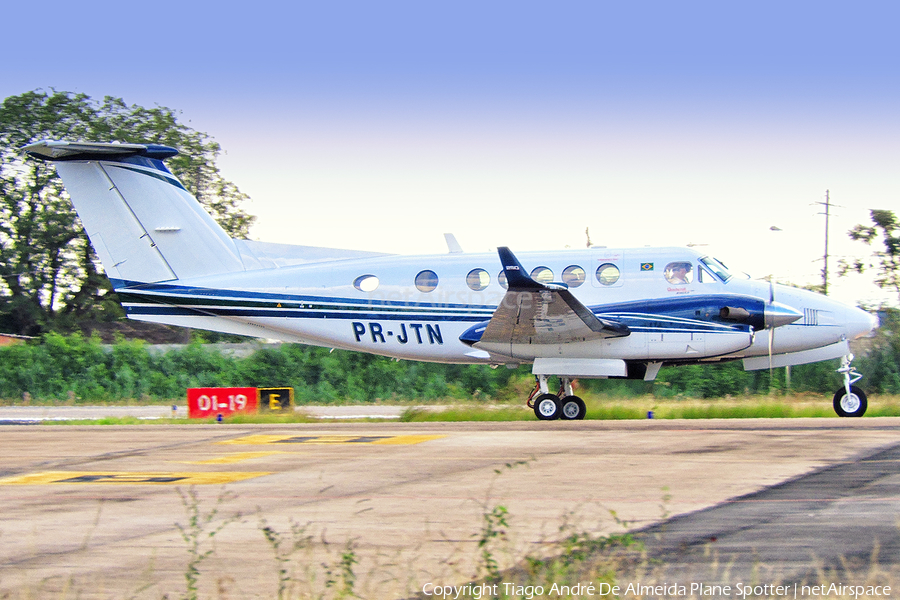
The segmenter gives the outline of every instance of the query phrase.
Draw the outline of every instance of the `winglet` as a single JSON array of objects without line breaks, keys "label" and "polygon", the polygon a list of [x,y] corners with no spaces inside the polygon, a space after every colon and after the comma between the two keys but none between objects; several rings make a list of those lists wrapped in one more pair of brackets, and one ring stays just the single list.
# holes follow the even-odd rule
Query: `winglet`
[{"label": "winglet", "polygon": [[546,286],[536,281],[529,276],[524,268],[512,252],[508,247],[499,247],[498,252],[500,259],[507,281],[509,290],[520,291],[530,291],[546,289]]}]

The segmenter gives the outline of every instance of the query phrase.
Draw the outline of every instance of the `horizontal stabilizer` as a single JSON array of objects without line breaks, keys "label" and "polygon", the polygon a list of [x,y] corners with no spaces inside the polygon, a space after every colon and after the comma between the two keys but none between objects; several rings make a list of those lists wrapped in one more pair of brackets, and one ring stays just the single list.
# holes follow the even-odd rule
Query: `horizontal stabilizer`
[{"label": "horizontal stabilizer", "polygon": [[153,144],[132,144],[85,142],[75,142],[44,140],[21,148],[31,156],[43,160],[59,161],[76,160],[107,160],[138,156],[161,160],[177,155],[178,151],[171,147]]}]

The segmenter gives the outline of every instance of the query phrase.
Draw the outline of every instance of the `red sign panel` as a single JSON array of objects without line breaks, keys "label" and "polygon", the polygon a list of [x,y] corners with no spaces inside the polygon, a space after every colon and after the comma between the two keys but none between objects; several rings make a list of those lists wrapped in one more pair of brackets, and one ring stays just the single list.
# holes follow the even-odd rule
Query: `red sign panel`
[{"label": "red sign panel", "polygon": [[214,418],[221,415],[225,417],[238,413],[248,412],[253,413],[257,412],[258,406],[258,390],[254,387],[248,388],[187,388],[188,413],[190,418]]}]

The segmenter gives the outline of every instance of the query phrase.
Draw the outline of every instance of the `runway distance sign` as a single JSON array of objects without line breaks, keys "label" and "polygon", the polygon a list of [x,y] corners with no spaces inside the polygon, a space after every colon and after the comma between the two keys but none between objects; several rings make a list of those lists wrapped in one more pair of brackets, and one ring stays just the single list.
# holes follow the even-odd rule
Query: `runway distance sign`
[{"label": "runway distance sign", "polygon": [[187,388],[188,414],[190,418],[214,418],[220,415],[225,417],[240,413],[256,413],[259,405],[258,389],[254,387],[238,387],[234,388]]},{"label": "runway distance sign", "polygon": [[259,413],[292,413],[294,409],[294,390],[290,387],[284,387],[280,388],[258,388],[259,408]]}]

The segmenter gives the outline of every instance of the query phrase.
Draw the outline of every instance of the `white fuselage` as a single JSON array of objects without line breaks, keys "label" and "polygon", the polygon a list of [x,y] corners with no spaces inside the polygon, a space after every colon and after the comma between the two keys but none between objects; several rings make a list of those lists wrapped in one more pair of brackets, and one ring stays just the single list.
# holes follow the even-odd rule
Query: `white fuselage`
[{"label": "white fuselage", "polygon": [[[620,313],[608,313],[606,306],[653,301],[664,310],[668,299],[677,302],[709,296],[751,296],[766,302],[774,290],[775,299],[804,315],[796,322],[776,328],[770,351],[768,336],[739,331],[698,330],[695,321],[708,320],[709,314],[696,314],[694,320],[672,315],[663,310],[638,313],[629,310],[633,331],[628,337],[545,345],[540,348],[474,348],[458,339],[475,324],[489,321],[507,291],[500,283],[501,264],[496,254],[455,254],[420,256],[389,255],[243,272],[141,287],[139,298],[122,289],[123,301],[131,318],[374,353],[398,358],[451,363],[530,363],[535,357],[608,358],[641,361],[686,362],[703,359],[736,358],[796,352],[830,345],[868,333],[874,325],[868,313],[805,290],[733,277],[726,281],[701,262],[703,255],[688,248],[594,249],[519,253],[523,266],[533,273],[541,266],[553,273],[542,275],[549,281],[561,281],[563,273],[582,272],[584,281],[568,290],[595,313],[621,319]],[[679,262],[691,264],[690,278],[673,283],[665,266]],[[609,264],[618,269],[618,279],[611,281]],[[473,286],[473,271],[481,274]],[[417,286],[417,276],[427,284]]]}]

